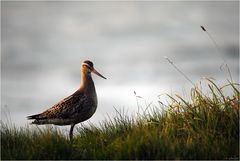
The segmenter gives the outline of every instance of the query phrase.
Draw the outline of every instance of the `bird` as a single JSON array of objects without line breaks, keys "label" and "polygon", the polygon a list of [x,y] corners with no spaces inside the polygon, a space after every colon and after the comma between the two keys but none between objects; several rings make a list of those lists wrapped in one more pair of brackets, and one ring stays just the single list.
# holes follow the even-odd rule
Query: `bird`
[{"label": "bird", "polygon": [[97,108],[98,102],[97,95],[91,73],[93,73],[99,76],[104,79],[108,79],[107,78],[100,74],[94,67],[93,63],[89,60],[85,60],[81,65],[81,81],[79,89],[71,95],[65,98],[59,102],[52,106],[52,107],[41,113],[29,116],[27,116],[28,121],[29,120],[33,120],[31,124],[42,125],[46,124],[61,125],[70,125],[70,129],[69,134],[70,141],[72,141],[73,135],[73,130],[75,125],[81,122],[83,122],[87,120],[92,117],[92,116],[95,112]]}]

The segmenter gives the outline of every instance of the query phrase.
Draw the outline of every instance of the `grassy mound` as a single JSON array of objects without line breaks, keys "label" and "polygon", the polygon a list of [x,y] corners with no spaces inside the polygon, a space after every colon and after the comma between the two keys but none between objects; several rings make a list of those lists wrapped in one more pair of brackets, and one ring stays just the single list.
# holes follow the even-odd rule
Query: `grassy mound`
[{"label": "grassy mound", "polygon": [[[68,138],[57,129],[31,130],[27,127],[18,128],[10,127],[2,122],[1,127],[1,159],[52,159],[146,159],[239,159],[239,88],[238,84],[231,83],[220,88],[210,80],[208,85],[210,92],[205,94],[196,87],[190,91],[191,100],[187,101],[178,95],[174,97],[170,96],[170,103],[166,105],[160,103],[160,107],[147,109],[144,114],[136,118],[130,117],[120,113],[115,117],[102,123],[100,127],[93,126],[78,128],[77,132],[72,143],[69,142]],[[225,96],[223,90],[227,88],[233,93],[227,96]],[[164,111],[158,110],[164,107]]]}]

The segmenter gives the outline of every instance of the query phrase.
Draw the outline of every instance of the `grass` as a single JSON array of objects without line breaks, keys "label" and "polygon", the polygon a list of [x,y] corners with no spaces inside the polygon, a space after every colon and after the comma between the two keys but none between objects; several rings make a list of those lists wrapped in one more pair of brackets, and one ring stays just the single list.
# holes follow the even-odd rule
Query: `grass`
[{"label": "grass", "polygon": [[[150,107],[142,114],[135,117],[131,117],[119,112],[114,118],[103,121],[99,127],[92,125],[87,127],[83,126],[77,129],[77,132],[72,143],[70,143],[66,135],[57,129],[46,129],[42,130],[38,129],[33,130],[28,127],[9,127],[7,124],[1,123],[1,159],[5,160],[30,159],[38,160],[39,159],[49,159],[53,160],[58,159],[121,159],[119,160],[128,159],[239,159],[239,85],[232,83],[219,88],[212,80],[208,79],[208,83],[209,93],[204,93],[197,87],[193,88],[190,92],[191,99],[187,100],[178,95],[174,97],[169,95],[170,99],[170,103],[166,105],[159,101],[159,105]],[[226,97],[223,91],[227,89],[232,93]],[[165,109],[164,111],[159,109]]]}]

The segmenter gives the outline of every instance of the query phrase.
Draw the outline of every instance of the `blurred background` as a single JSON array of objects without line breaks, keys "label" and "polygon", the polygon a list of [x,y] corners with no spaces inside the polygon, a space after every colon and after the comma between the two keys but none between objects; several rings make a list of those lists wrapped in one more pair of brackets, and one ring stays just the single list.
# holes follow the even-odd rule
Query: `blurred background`
[{"label": "blurred background", "polygon": [[[1,2],[1,43],[2,47],[1,56],[1,119],[5,122],[10,122],[18,126],[23,126],[29,123],[26,116],[42,112],[64,98],[70,95],[78,89],[80,84],[80,64],[85,60],[92,60],[96,69],[109,79],[105,80],[93,74],[99,102],[95,115],[88,121],[97,124],[107,117],[115,114],[115,109],[125,109],[129,115],[137,111],[137,103],[134,91],[144,99],[139,98],[138,102],[144,107],[145,102],[158,105],[157,101],[164,98],[163,94],[170,94],[179,93],[185,96],[193,85],[187,80],[168,63],[164,56],[170,59],[195,83],[199,83],[202,77],[210,77],[216,79],[217,83],[226,83],[229,78],[225,69],[219,70],[224,59],[228,65],[234,81],[239,83],[239,2],[203,2],[163,2],[83,2]],[[204,26],[218,44],[220,50],[219,52],[205,31],[201,30],[200,25]]]}]

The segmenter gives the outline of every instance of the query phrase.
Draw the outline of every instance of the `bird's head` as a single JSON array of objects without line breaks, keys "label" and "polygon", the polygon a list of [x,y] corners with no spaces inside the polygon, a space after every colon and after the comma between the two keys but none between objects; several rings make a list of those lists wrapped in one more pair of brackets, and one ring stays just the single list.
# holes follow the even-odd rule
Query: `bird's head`
[{"label": "bird's head", "polygon": [[91,61],[87,60],[85,60],[82,64],[82,71],[86,74],[90,75],[91,73],[92,72],[97,75],[105,79],[107,79],[105,77],[98,72],[96,71],[98,70],[94,69],[93,63]]}]

